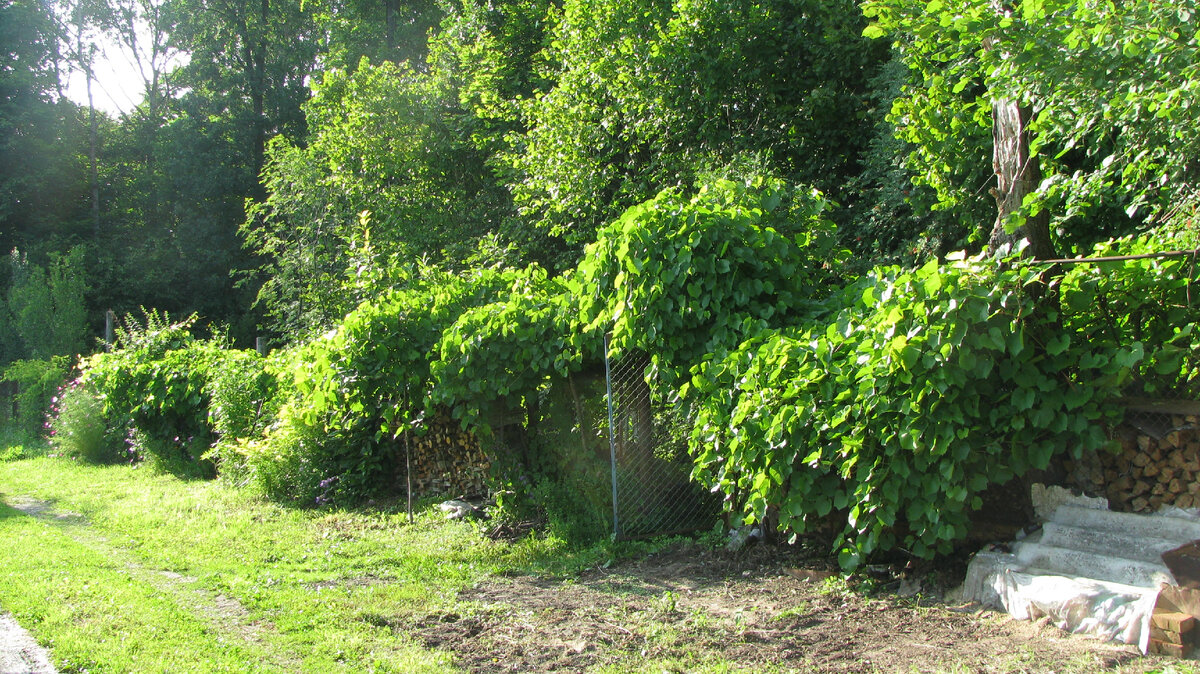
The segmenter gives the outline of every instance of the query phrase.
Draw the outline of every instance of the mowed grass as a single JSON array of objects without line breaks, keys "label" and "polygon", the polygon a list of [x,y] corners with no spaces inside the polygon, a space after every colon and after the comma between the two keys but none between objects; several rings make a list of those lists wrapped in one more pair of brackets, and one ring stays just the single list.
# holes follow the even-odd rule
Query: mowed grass
[{"label": "mowed grass", "polygon": [[497,573],[594,563],[598,551],[571,555],[560,541],[531,537],[517,543],[490,541],[477,523],[447,521],[433,507],[422,510],[411,525],[401,509],[383,507],[358,511],[285,508],[216,482],[186,481],[127,466],[95,467],[53,457],[0,461],[0,606],[52,649],[53,661],[65,672],[342,672],[456,672],[449,654],[427,649],[379,616],[425,615],[454,605],[457,590]]},{"label": "mowed grass", "polygon": [[[829,580],[775,616],[757,614],[751,580],[738,573],[712,590],[735,606],[739,587],[751,593],[747,604],[731,614],[708,605],[715,595],[686,607],[652,575],[649,595],[632,575],[611,610],[584,616],[566,629],[550,613],[584,605],[550,601],[546,606],[502,599],[483,601],[459,598],[460,589],[501,585],[498,574],[533,573],[566,577],[547,587],[544,578],[509,580],[552,592],[569,592],[579,571],[625,556],[647,554],[670,544],[666,541],[576,550],[553,538],[530,537],[518,542],[490,541],[479,524],[446,521],[434,507],[424,507],[411,525],[402,509],[385,504],[359,510],[285,508],[218,482],[188,481],[129,466],[99,467],[39,456],[37,449],[0,457],[0,611],[10,611],[50,652],[62,672],[457,672],[453,654],[426,645],[469,646],[444,639],[422,641],[458,618],[483,625],[501,619],[473,652],[478,656],[510,636],[530,647],[552,639],[588,638],[587,647],[597,649],[585,668],[595,672],[641,672],[824,671],[799,655],[796,661],[742,660],[726,650],[790,617],[807,614],[831,592],[840,598],[819,620],[839,622],[848,603],[872,601],[857,595],[843,579]],[[1035,652],[1015,643],[987,671],[1073,672],[1114,671],[1195,674],[1195,662],[1131,662],[1098,667],[1095,655],[1085,652],[1041,662]],[[942,660],[936,671],[979,671],[967,648],[965,666]],[[912,666],[877,671],[931,671],[918,658]],[[870,612],[879,626],[889,622],[886,613]],[[928,621],[941,622],[939,611],[930,610]],[[597,636],[610,633],[617,636],[610,644]]]}]

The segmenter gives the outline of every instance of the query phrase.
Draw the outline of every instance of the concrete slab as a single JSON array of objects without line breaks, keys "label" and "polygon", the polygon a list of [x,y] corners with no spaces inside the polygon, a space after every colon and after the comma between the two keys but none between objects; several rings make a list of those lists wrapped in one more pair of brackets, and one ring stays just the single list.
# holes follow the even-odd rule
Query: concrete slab
[{"label": "concrete slab", "polygon": [[1011,552],[983,551],[974,556],[958,597],[1001,609],[1019,618],[1048,617],[1062,628],[1137,645],[1145,653],[1150,643],[1150,618],[1162,586],[1174,586],[1176,581],[1160,557],[1163,553],[1200,538],[1200,518],[1187,511],[1173,510],[1151,516],[1108,511],[1100,500],[1074,496],[1065,490],[1039,487],[1040,503],[1039,514],[1047,518],[1040,530],[1010,545]]},{"label": "concrete slab", "polygon": [[1039,537],[1035,540],[1042,544],[1090,552],[1107,556],[1116,555],[1126,559],[1136,560],[1156,565],[1162,564],[1162,554],[1178,547],[1178,540],[1174,538],[1157,537],[1138,532],[1116,531],[1098,528],[1086,528],[1052,521],[1044,524]]}]

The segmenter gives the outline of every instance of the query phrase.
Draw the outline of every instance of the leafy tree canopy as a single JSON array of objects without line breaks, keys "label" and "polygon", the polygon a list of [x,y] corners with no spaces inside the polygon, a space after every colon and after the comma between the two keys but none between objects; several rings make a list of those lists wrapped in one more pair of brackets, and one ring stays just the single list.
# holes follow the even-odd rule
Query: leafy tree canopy
[{"label": "leafy tree canopy", "polygon": [[1162,218],[1180,203],[1194,202],[1199,118],[1195,114],[1200,58],[1200,34],[1195,29],[1196,3],[1192,0],[1179,3],[1036,0],[999,5],[988,0],[953,3],[900,0],[867,0],[862,10],[876,21],[864,31],[871,36],[892,35],[912,71],[912,78],[893,106],[892,118],[902,137],[916,147],[908,159],[920,181],[936,189],[939,208],[956,209],[984,194],[991,179],[985,148],[990,146],[990,103],[1003,97],[1033,108],[1031,151],[1040,158],[1046,179],[1025,204],[1029,215],[1049,209],[1061,240],[1071,245],[1089,245],[1114,231],[1127,231],[1147,218]]},{"label": "leafy tree canopy", "polygon": [[[456,103],[444,80],[420,73],[405,64],[363,62],[355,71],[328,71],[314,87],[314,98],[303,107],[312,133],[305,145],[281,137],[272,142],[263,178],[268,195],[264,201],[252,204],[242,231],[249,245],[266,261],[259,298],[280,328],[303,331],[326,328],[356,304],[404,278],[404,270],[420,259],[455,266],[470,258],[479,238],[496,227],[494,213],[508,201],[492,180],[478,151],[456,133],[455,116],[446,111]],[[381,285],[359,283],[366,274],[374,274]]]},{"label": "leafy tree canopy", "polygon": [[534,230],[566,241],[561,259],[546,261],[559,269],[573,265],[579,246],[591,240],[598,228],[632,205],[650,198],[662,189],[690,185],[702,176],[725,172],[733,164],[749,174],[765,169],[829,191],[835,200],[843,178],[853,172],[865,141],[866,82],[885,57],[884,49],[861,38],[862,17],[849,2],[741,2],[638,0],[567,0],[538,60],[554,88],[522,102],[526,132],[512,139],[512,148],[502,153],[519,211]]}]

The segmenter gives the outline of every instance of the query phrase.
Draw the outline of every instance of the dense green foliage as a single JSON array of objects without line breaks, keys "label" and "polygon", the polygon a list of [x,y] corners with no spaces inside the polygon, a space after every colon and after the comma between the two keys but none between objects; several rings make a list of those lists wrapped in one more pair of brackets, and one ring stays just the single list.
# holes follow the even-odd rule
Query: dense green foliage
[{"label": "dense green foliage", "polygon": [[36,437],[44,425],[44,419],[47,409],[51,407],[57,391],[62,384],[69,368],[69,359],[63,356],[57,356],[44,360],[20,360],[12,363],[0,373],[0,381],[13,382],[17,387],[17,392],[14,397],[17,409],[16,418],[11,420],[12,429],[30,438]]},{"label": "dense green foliage", "polygon": [[[1060,279],[1061,309],[1035,301],[1030,289],[1044,282],[1041,268],[961,256],[944,264],[929,263],[918,269],[879,268],[835,297],[837,312],[828,321],[759,335],[722,360],[710,362],[694,380],[699,401],[692,441],[697,458],[696,477],[727,494],[729,507],[753,520],[764,519],[768,507],[778,507],[781,528],[799,534],[835,512],[845,528],[838,540],[844,568],[853,568],[871,552],[899,547],[921,558],[946,551],[966,534],[970,513],[980,507],[979,494],[987,487],[1048,466],[1053,456],[1101,450],[1108,444],[1103,424],[1116,413],[1115,400],[1123,394],[1145,394],[1196,382],[1197,341],[1192,327],[1200,311],[1188,301],[1188,287],[1198,280],[1188,261],[1113,263],[1120,271],[1083,267]],[[1168,242],[1115,242],[1104,250],[1136,250]]]},{"label": "dense green foliage", "polygon": [[0,300],[0,381],[15,384],[14,400],[16,411],[15,418],[8,420],[11,430],[32,438],[42,430],[44,417],[56,390],[62,383],[73,360],[85,347],[86,325],[84,311],[85,282],[83,276],[84,249],[75,246],[67,255],[51,254],[49,270],[28,261],[28,256],[14,248],[9,255],[11,281],[7,297]]},{"label": "dense green foliage", "polygon": [[469,257],[493,216],[494,204],[505,200],[494,185],[479,178],[487,172],[478,153],[454,133],[453,120],[443,113],[452,94],[442,82],[403,65],[362,63],[354,72],[327,71],[303,108],[313,132],[303,144],[279,136],[271,146],[262,181],[270,194],[265,201],[251,205],[243,231],[249,245],[266,260],[259,298],[278,328],[302,334],[326,329],[359,303],[400,281],[384,273],[380,284],[362,283],[364,275],[380,269],[404,276],[401,261],[425,258],[453,264]]},{"label": "dense green foliage", "polygon": [[578,327],[571,302],[579,286],[562,278],[549,278],[541,268],[533,267],[513,279],[512,285],[500,292],[496,301],[467,309],[446,328],[433,351],[430,373],[436,384],[429,392],[432,403],[449,407],[455,415],[485,434],[489,423],[498,414],[519,410],[526,399],[537,396],[539,390],[552,377],[561,377],[580,368],[585,358],[596,358],[596,345],[581,345],[576,338]]},{"label": "dense green foliage", "polygon": [[611,329],[614,351],[637,349],[652,354],[668,379],[676,378],[707,356],[727,350],[767,327],[785,325],[817,307],[843,254],[835,249],[832,224],[823,218],[827,203],[819,193],[760,178],[745,184],[722,180],[704,186],[689,200],[673,190],[632,208],[599,232],[597,241],[587,249],[579,270],[583,291],[580,297],[580,319],[591,334]]},{"label": "dense green foliage", "polygon": [[854,172],[867,135],[864,121],[869,95],[863,86],[883,61],[884,50],[861,37],[862,19],[851,2],[696,2],[582,0],[565,2],[542,58],[554,87],[528,102],[522,109],[528,129],[501,158],[515,172],[513,189],[519,207],[533,228],[565,238],[574,250],[592,240],[595,232],[630,206],[650,198],[662,189],[689,185],[701,177],[738,165],[773,172],[836,193]]},{"label": "dense green foliage", "polygon": [[87,229],[86,133],[80,108],[55,96],[60,65],[61,35],[56,15],[48,4],[33,0],[12,0],[0,5],[0,253],[6,254],[14,248],[41,252],[63,248]]},{"label": "dense green foliage", "polygon": [[268,491],[309,502],[334,482],[337,489],[320,497],[359,498],[394,490],[400,445],[395,438],[425,413],[431,385],[430,370],[433,352],[443,332],[468,308],[485,304],[510,283],[511,274],[486,270],[465,277],[436,273],[417,288],[393,291],[352,311],[336,329],[300,348],[288,368],[296,394],[281,411],[278,426],[250,456],[252,467],[264,476],[280,472],[297,477],[279,482],[272,477],[267,483]]},{"label": "dense green foliage", "polygon": [[[991,105],[997,99],[1016,100],[1034,109],[1032,148],[1047,178],[1026,205],[1030,213],[1048,209],[1062,243],[1085,251],[1096,241],[1129,230],[1148,215],[1164,216],[1194,198],[1196,125],[1194,106],[1200,37],[1194,29],[1197,3],[1105,2],[1050,0],[1012,3],[1003,11],[987,0],[953,3],[900,0],[867,0],[863,10],[876,21],[867,34],[893,36],[913,76],[893,105],[891,118],[901,136],[915,146],[908,159],[916,180],[937,190],[939,208],[957,210],[961,216],[972,217],[979,211],[968,204],[987,197],[984,186],[990,175]],[[976,229],[987,222],[967,222]]]},{"label": "dense green foliage", "polygon": [[[1043,269],[979,252],[994,223],[993,116],[1005,101],[1029,112],[1030,150],[1045,177],[1012,220],[1049,213],[1058,250],[1101,255],[1195,248],[1198,49],[1195,2],[913,1],[522,0],[431,2],[168,0],[13,2],[0,7],[0,248],[10,259],[0,286],[0,373],[19,386],[21,424],[31,431],[76,354],[79,375],[61,391],[50,425],[58,452],[97,461],[148,460],[185,475],[220,475],[301,505],[388,496],[402,484],[405,443],[448,414],[493,451],[493,486],[517,500],[554,504],[564,529],[596,529],[593,465],[598,393],[579,390],[600,367],[605,333],[612,353],[648,353],[659,396],[677,405],[676,434],[690,436],[696,479],[723,494],[732,513],[759,520],[778,510],[781,527],[797,534],[835,517],[847,568],[878,550],[899,548],[919,557],[944,551],[962,536],[982,490],[1067,454],[1099,448],[1115,397],[1197,395],[1193,258],[1146,259]],[[140,52],[145,98],[115,118],[63,99],[66,73],[91,78],[90,41],[103,33]],[[126,311],[152,305],[143,325],[126,322],[112,348],[87,356],[106,309]],[[283,347],[267,358],[239,348],[261,334]]]},{"label": "dense green foliage", "polygon": [[206,391],[206,381],[219,365],[223,353],[218,342],[196,340],[190,330],[196,316],[172,323],[166,315],[147,313],[144,326],[128,316],[118,336],[117,348],[91,356],[81,363],[79,385],[102,404],[102,414],[108,424],[110,433],[125,435],[132,449],[171,472],[212,474],[212,464],[202,459],[210,440],[208,420],[209,397]]},{"label": "dense green foliage", "polygon": [[222,353],[218,364],[207,372],[204,392],[209,399],[208,420],[214,442],[202,458],[211,461],[220,475],[231,482],[241,483],[250,479],[247,460],[242,450],[247,442],[265,434],[269,425],[274,421],[287,398],[286,385],[290,381],[283,372],[288,363],[286,355],[263,358],[256,351],[230,349]]},{"label": "dense green foliage", "polygon": [[83,268],[84,249],[77,246],[65,255],[52,255],[48,271],[30,261],[15,248],[10,255],[11,283],[7,300],[7,309],[20,342],[15,351],[30,358],[45,359],[58,355],[78,355],[85,347],[86,325],[84,298],[86,287]]}]

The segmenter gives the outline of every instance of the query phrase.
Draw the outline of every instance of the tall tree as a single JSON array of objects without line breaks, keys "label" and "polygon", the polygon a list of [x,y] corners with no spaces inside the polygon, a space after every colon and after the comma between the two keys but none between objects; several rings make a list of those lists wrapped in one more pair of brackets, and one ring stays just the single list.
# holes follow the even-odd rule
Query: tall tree
[{"label": "tall tree", "polygon": [[323,63],[330,68],[354,69],[364,57],[374,63],[390,62],[406,63],[418,69],[423,66],[428,50],[428,34],[436,28],[443,17],[442,3],[435,0],[315,0],[307,5],[312,7],[315,20],[322,34],[323,50],[326,54]]},{"label": "tall tree", "polygon": [[172,43],[171,0],[108,0],[108,10],[104,24],[108,34],[116,39],[124,54],[134,65],[142,81],[142,104],[132,111],[133,116],[161,126],[169,100],[176,92],[168,76],[172,69],[180,64],[183,54],[179,45]]},{"label": "tall tree", "polygon": [[57,248],[61,241],[72,241],[88,227],[88,197],[86,161],[80,151],[86,147],[86,134],[78,107],[60,97],[60,45],[65,36],[48,8],[36,0],[5,0],[0,6],[0,178],[0,249],[6,252],[17,246],[40,253]]},{"label": "tall tree", "polygon": [[176,312],[199,312],[208,319],[234,323],[236,336],[248,337],[253,325],[241,326],[251,299],[236,289],[230,272],[249,265],[237,233],[246,200],[263,194],[259,182],[268,138],[281,134],[300,139],[305,133],[300,104],[308,97],[307,80],[315,67],[318,42],[310,13],[291,0],[113,0],[110,23],[127,51],[139,53],[146,96],[110,138],[106,178],[115,186],[106,211],[112,223],[97,277],[98,297],[115,310],[132,310],[142,304]]},{"label": "tall tree", "polygon": [[364,63],[353,72],[336,70],[325,73],[305,107],[311,135],[303,145],[280,138],[271,145],[264,181],[269,196],[252,205],[242,232],[263,261],[259,301],[270,310],[275,326],[292,334],[325,328],[368,295],[383,289],[367,279],[375,275],[386,286],[389,272],[403,272],[410,262],[421,259],[456,267],[475,252],[479,239],[497,228],[497,214],[506,212],[508,197],[486,166],[483,154],[460,135],[458,122],[465,115],[457,106],[456,93],[443,78],[422,74],[405,65]]},{"label": "tall tree", "polygon": [[504,155],[520,211],[542,234],[560,238],[567,245],[558,259],[544,261],[555,267],[569,266],[599,225],[665,187],[692,184],[708,172],[772,172],[792,180],[812,183],[836,196],[847,178],[855,174],[869,135],[867,83],[887,57],[886,49],[861,37],[863,21],[852,2],[771,1],[767,2],[567,0],[539,58],[555,85],[543,95],[521,104],[528,129]]},{"label": "tall tree", "polygon": [[278,133],[301,138],[305,128],[300,106],[308,96],[307,82],[315,67],[319,44],[311,13],[296,0],[177,0],[170,5],[176,25],[172,42],[189,53],[189,62],[179,73],[179,85],[191,89],[184,97],[182,113],[217,117],[234,125],[232,131],[245,139],[248,150],[245,168],[255,180],[263,168],[267,138]]}]

